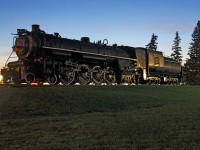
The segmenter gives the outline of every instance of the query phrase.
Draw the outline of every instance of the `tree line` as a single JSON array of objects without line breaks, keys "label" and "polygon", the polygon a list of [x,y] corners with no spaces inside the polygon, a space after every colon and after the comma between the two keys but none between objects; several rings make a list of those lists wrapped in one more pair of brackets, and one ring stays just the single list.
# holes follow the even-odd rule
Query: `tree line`
[{"label": "tree line", "polygon": [[[180,46],[181,39],[179,35],[179,33],[180,32],[176,31],[174,41],[172,48],[172,52],[170,56],[172,59],[178,62],[182,63],[182,50]],[[154,50],[157,51],[157,44],[158,44],[157,40],[158,36],[153,33],[152,38],[151,36],[150,44],[149,42],[146,46],[146,48],[150,50]]]},{"label": "tree line", "polygon": [[[183,76],[185,76],[186,83],[189,84],[196,85],[200,85],[200,21],[198,21],[197,25],[194,29],[193,33],[192,34],[192,41],[189,48],[188,53],[189,58],[187,58],[185,63],[183,66]],[[178,31],[176,31],[175,36],[172,47],[172,52],[170,56],[172,59],[180,63],[182,63],[183,60],[181,59],[183,58],[182,53],[182,49],[180,46],[181,39]],[[150,42],[146,46],[147,49],[154,50],[156,51],[158,42],[157,43],[158,36],[153,33]]]}]

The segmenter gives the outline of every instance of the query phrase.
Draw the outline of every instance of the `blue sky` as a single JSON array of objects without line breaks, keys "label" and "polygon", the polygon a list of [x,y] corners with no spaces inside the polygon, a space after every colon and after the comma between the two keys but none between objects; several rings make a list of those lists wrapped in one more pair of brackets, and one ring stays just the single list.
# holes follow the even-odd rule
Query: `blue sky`
[{"label": "blue sky", "polygon": [[164,55],[168,56],[172,53],[171,49],[176,31],[179,31],[182,40],[181,45],[183,51],[184,59],[187,57],[188,48],[191,41],[191,35],[200,17],[199,0],[14,0],[0,0],[1,3],[0,8],[0,67],[2,67],[12,49],[12,37],[11,33],[16,33],[17,28],[23,28],[31,30],[31,24],[39,24],[42,30],[43,30],[47,33],[59,32],[62,37],[66,37],[72,39],[79,39],[83,36],[89,36],[92,41],[102,40],[106,38],[108,39],[110,45],[116,43],[119,45],[126,45],[136,47],[143,47],[149,43],[152,34],[155,33],[158,37],[158,50],[164,52]]}]

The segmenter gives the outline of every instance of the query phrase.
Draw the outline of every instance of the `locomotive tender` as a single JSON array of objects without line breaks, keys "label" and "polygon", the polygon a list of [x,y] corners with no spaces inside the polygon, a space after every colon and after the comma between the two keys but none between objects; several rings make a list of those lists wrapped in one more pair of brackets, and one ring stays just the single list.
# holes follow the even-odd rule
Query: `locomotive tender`
[{"label": "locomotive tender", "polygon": [[16,83],[47,82],[51,85],[55,85],[61,82],[62,84],[67,85],[73,84],[78,82],[79,84],[84,85],[88,84],[92,82],[98,85],[102,83],[111,84],[119,83],[120,84],[126,83],[130,84],[145,83],[177,83],[181,78],[181,67],[180,63],[176,62],[169,58],[163,56],[163,53],[158,51],[149,50],[145,48],[137,48],[125,46],[117,46],[117,44],[108,47],[108,40],[104,38],[103,42],[99,41],[95,43],[91,43],[89,37],[82,37],[80,41],[71,39],[63,38],[57,33],[51,34],[47,34],[40,29],[39,25],[32,25],[32,31],[28,31],[24,29],[18,29],[13,47],[13,51],[17,54],[18,60],[13,62],[9,62],[6,67],[1,69],[1,73],[4,78],[4,83],[12,82]]}]

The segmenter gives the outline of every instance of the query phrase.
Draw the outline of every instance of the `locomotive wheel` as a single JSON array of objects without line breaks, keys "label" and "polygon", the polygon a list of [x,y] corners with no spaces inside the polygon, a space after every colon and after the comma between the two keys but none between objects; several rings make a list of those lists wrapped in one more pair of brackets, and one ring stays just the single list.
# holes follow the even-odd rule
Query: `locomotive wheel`
[{"label": "locomotive wheel", "polygon": [[20,83],[19,79],[15,77],[15,78],[12,79],[14,84],[20,84]]},{"label": "locomotive wheel", "polygon": [[59,82],[58,76],[56,75],[53,75],[49,76],[47,80],[50,85],[57,85]]},{"label": "locomotive wheel", "polygon": [[68,85],[72,84],[75,80],[75,73],[73,69],[69,69],[71,70],[63,71],[65,72],[61,74],[60,77],[60,82],[64,85]]},{"label": "locomotive wheel", "polygon": [[134,79],[131,75],[127,74],[122,74],[121,79],[121,84],[128,85],[132,85],[130,84],[134,83]]},{"label": "locomotive wheel", "polygon": [[93,70],[93,74],[92,77],[95,84],[100,85],[103,81],[103,72],[100,66],[95,66],[94,68],[93,66],[92,72]]},{"label": "locomotive wheel", "polygon": [[113,68],[109,67],[107,67],[105,75],[105,80],[108,85],[112,85],[112,84],[116,83],[116,78]]},{"label": "locomotive wheel", "polygon": [[26,83],[31,83],[35,81],[35,77],[34,73],[30,72],[25,75],[25,79]]},{"label": "locomotive wheel", "polygon": [[84,65],[81,65],[79,69],[80,69],[80,70],[77,75],[77,79],[78,83],[82,85],[86,85],[90,82],[91,78],[91,73],[89,71],[89,67],[87,65],[83,64]]}]

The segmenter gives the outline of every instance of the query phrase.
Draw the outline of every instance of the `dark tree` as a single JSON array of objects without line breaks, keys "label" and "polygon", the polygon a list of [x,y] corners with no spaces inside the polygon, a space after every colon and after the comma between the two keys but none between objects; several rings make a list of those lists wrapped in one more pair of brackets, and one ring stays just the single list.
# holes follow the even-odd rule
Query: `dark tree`
[{"label": "dark tree", "polygon": [[173,47],[172,45],[172,49],[173,53],[171,54],[171,58],[176,61],[181,63],[182,61],[182,56],[181,52],[182,50],[180,46],[179,47],[181,40],[181,39],[179,35],[179,34],[178,30],[175,35]]},{"label": "dark tree", "polygon": [[155,34],[153,33],[150,43],[146,45],[146,48],[151,50],[155,50],[156,52],[157,48],[157,44],[159,43],[156,42],[158,37],[157,35],[153,35]]},{"label": "dark tree", "polygon": [[189,55],[189,59],[186,60],[185,68],[186,74],[186,80],[191,84],[200,84],[200,21],[198,21],[197,26],[196,26],[192,35],[192,42],[190,44],[188,55]]}]

